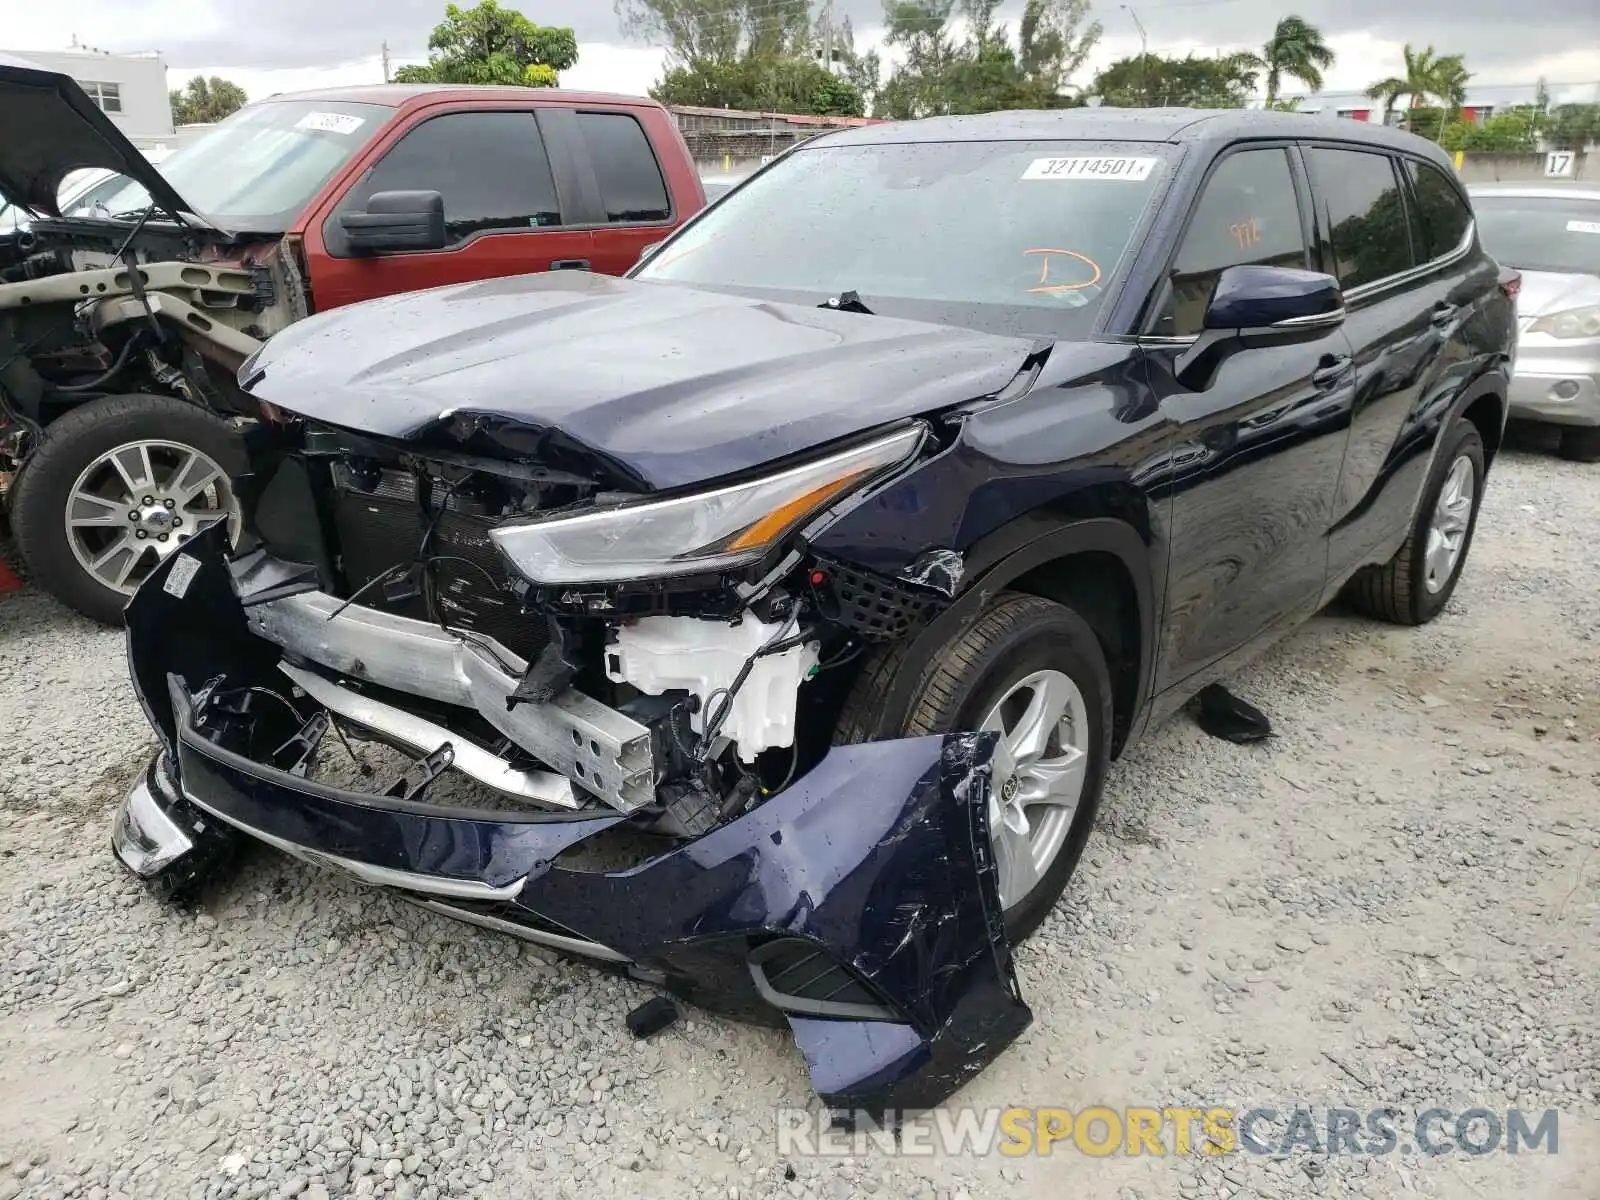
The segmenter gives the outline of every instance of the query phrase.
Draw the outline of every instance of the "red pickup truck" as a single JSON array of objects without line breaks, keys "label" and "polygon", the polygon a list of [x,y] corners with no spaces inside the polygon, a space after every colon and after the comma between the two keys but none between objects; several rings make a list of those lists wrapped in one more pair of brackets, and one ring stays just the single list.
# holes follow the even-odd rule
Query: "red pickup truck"
[{"label": "red pickup truck", "polygon": [[[238,428],[261,413],[234,381],[238,366],[272,334],[310,313],[398,292],[530,272],[570,269],[619,274],[706,203],[698,173],[670,114],[646,99],[544,89],[434,85],[361,86],[280,95],[248,106],[154,167],[69,77],[0,62],[0,128],[34,135],[0,138],[0,197],[30,214],[23,227],[0,236],[0,493],[25,560],[42,586],[83,613],[110,622],[148,572],[212,518],[237,515]],[[93,188],[92,203],[62,211],[56,199],[64,176],[84,166],[106,168],[127,178],[124,186]]]}]

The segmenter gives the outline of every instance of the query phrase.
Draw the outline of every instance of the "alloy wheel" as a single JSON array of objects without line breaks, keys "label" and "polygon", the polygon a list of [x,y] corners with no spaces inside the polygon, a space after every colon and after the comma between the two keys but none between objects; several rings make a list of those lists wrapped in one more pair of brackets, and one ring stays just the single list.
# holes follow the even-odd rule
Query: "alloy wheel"
[{"label": "alloy wheel", "polygon": [[1466,455],[1460,455],[1453,462],[1440,489],[1428,531],[1425,555],[1425,585],[1430,593],[1438,593],[1450,582],[1459,566],[1471,520],[1476,481],[1474,462]]},{"label": "alloy wheel", "polygon": [[159,563],[217,519],[227,519],[231,538],[237,539],[241,512],[226,473],[211,457],[190,446],[164,440],[141,440],[120,445],[93,460],[81,473],[69,493],[65,514],[67,540],[79,565],[105,587],[129,596]]},{"label": "alloy wheel", "polygon": [[999,734],[989,812],[1002,909],[1009,909],[1024,899],[1041,880],[1063,848],[1081,800],[1089,764],[1090,729],[1086,702],[1076,683],[1061,671],[1041,670],[1020,679],[998,700],[979,729]]}]

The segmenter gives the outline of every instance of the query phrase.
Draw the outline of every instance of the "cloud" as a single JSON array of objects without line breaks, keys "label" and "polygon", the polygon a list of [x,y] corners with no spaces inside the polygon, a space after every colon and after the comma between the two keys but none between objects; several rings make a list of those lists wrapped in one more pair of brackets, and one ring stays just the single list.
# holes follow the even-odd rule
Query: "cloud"
[{"label": "cloud", "polygon": [[[395,62],[425,58],[427,34],[443,14],[440,0],[228,0],[54,0],[50,5],[12,6],[0,38],[14,50],[63,49],[74,33],[106,50],[159,49],[174,70],[191,73],[198,69],[259,79],[264,71],[285,79],[373,62],[386,41]],[[1600,6],[1592,0],[1545,0],[1519,8],[1499,0],[1300,0],[1293,9],[1324,30],[1341,55],[1327,82],[1333,88],[1357,87],[1400,68],[1400,44],[1431,45],[1440,53],[1462,53],[1478,84],[1531,83],[1542,74],[1559,84],[1600,82]],[[1151,50],[1177,53],[1258,46],[1285,7],[1269,0],[1135,0],[1133,7],[1148,32]],[[583,45],[579,67],[565,81],[608,90],[641,91],[658,73],[660,51],[624,44],[610,0],[520,0],[521,10],[542,24],[571,25]],[[1103,0],[1092,11],[1107,31],[1091,67],[1137,51],[1140,39],[1122,5]],[[882,23],[882,0],[835,0],[835,15],[851,19],[862,47],[874,41]],[[1007,0],[1000,16],[1015,27],[1023,0]]]}]

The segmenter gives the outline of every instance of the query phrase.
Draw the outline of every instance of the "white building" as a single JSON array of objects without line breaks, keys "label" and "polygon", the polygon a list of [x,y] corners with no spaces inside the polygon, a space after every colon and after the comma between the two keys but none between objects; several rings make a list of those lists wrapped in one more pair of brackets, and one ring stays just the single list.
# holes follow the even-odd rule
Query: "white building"
[{"label": "white building", "polygon": [[66,74],[73,78],[126,136],[147,153],[173,147],[174,135],[165,63],[158,53],[116,55],[81,46],[63,52],[7,51],[8,55],[45,70]]}]

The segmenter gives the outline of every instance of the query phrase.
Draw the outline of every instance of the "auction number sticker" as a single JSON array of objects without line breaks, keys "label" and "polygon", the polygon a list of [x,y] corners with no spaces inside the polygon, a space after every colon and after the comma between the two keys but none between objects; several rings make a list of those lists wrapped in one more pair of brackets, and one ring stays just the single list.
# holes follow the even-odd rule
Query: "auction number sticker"
[{"label": "auction number sticker", "polygon": [[1095,179],[1125,181],[1143,181],[1149,177],[1159,160],[1152,157],[1099,156],[1077,156],[1079,157],[1045,158],[1033,160],[1022,175],[1023,180]]},{"label": "auction number sticker", "polygon": [[199,560],[190,555],[183,554],[176,559],[163,586],[163,591],[180,599],[184,598],[200,567]]},{"label": "auction number sticker", "polygon": [[302,116],[296,123],[297,128],[348,135],[360,128],[365,122],[365,118],[351,115],[329,112],[313,111]]},{"label": "auction number sticker", "polygon": [[1600,221],[1569,220],[1566,224],[1566,231],[1571,232],[1590,234],[1600,234]]}]

